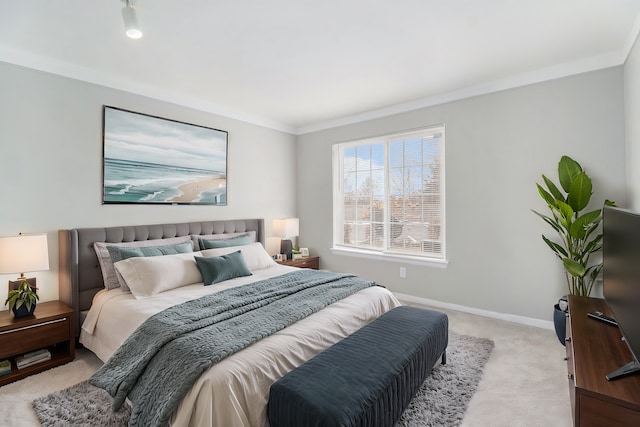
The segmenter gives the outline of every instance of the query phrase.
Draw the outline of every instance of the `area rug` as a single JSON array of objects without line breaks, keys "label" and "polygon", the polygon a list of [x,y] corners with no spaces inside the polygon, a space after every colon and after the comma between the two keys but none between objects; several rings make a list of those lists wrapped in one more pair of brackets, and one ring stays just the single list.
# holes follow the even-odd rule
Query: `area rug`
[{"label": "area rug", "polygon": [[494,347],[493,340],[450,333],[446,365],[437,364],[412,400],[395,427],[455,427],[460,425],[470,401],[476,390],[486,364]]},{"label": "area rug", "polygon": [[[464,414],[482,376],[482,371],[495,345],[491,340],[450,333],[446,365],[437,364],[407,408],[396,427],[454,427],[460,425]],[[111,399],[105,391],[90,385],[85,381],[68,388],[34,400],[33,406],[40,422],[44,427],[73,426],[97,426],[122,427],[127,426],[131,408],[126,404],[117,414],[111,411]]]}]

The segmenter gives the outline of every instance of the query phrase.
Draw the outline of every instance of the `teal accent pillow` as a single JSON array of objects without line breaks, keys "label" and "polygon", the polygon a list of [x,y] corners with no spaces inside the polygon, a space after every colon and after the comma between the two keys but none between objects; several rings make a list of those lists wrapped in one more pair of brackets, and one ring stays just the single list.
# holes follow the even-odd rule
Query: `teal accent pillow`
[{"label": "teal accent pillow", "polygon": [[158,256],[193,252],[191,241],[177,244],[161,246],[139,247],[108,247],[109,253],[114,263],[126,259],[133,257]]},{"label": "teal accent pillow", "polygon": [[237,251],[222,256],[202,257],[195,256],[196,264],[202,275],[205,286],[218,283],[227,280],[238,277],[248,276],[252,275],[246,264],[241,251]]},{"label": "teal accent pillow", "polygon": [[229,247],[247,245],[253,243],[249,235],[243,235],[225,239],[207,239],[199,238],[199,244],[201,249],[213,249]]}]

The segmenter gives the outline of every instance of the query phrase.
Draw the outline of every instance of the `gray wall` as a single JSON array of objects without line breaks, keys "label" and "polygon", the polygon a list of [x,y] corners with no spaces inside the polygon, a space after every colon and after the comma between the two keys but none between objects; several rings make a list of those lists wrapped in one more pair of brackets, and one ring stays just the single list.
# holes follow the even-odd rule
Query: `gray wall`
[{"label": "gray wall", "polygon": [[[296,138],[288,134],[160,101],[0,62],[0,236],[40,232],[49,233],[51,271],[34,274],[38,278],[42,301],[57,299],[57,230],[62,228],[157,223],[213,219],[261,217],[266,219],[266,235],[271,236],[271,218],[295,215]],[[104,104],[144,113],[229,131],[228,203],[226,207],[202,206],[102,205],[102,108]],[[16,275],[0,275],[0,283],[15,279]],[[0,289],[0,298],[4,301],[6,293],[6,287]],[[276,247],[272,238],[266,244]]]},{"label": "gray wall", "polygon": [[640,107],[640,43],[637,39],[624,67],[625,109],[626,152],[627,182],[629,193],[629,207],[635,211],[640,212]]},{"label": "gray wall", "polygon": [[[553,303],[567,291],[560,263],[540,238],[541,233],[551,234],[551,229],[531,212],[531,208],[543,211],[547,208],[538,195],[535,184],[543,173],[551,177],[557,177],[557,163],[563,154],[570,155],[580,162],[594,180],[594,207],[599,206],[606,197],[624,204],[625,187],[623,71],[618,67],[463,100],[381,119],[303,135],[298,138],[298,179],[297,208],[301,223],[300,246],[307,246],[320,253],[322,267],[339,271],[349,271],[377,281],[393,291],[418,297],[489,311],[547,320],[551,320]],[[444,269],[392,261],[383,262],[332,254],[332,178],[331,147],[335,143],[426,126],[439,123],[446,124],[446,194],[448,267]],[[407,278],[399,278],[400,266],[407,268]]]},{"label": "gray wall", "polygon": [[[627,151],[640,152],[640,125],[630,119],[640,113],[640,53],[637,45],[624,68],[625,98],[623,94],[623,70],[619,68],[590,73],[432,107],[400,115],[300,136],[295,136],[184,107],[0,62],[0,165],[0,235],[14,235],[18,232],[45,232],[49,233],[51,271],[37,273],[43,300],[57,299],[57,229],[64,228],[264,216],[269,237],[272,218],[297,215],[301,218],[301,245],[322,256],[322,268],[353,272],[376,280],[397,292],[475,308],[549,320],[551,304],[565,292],[561,266],[538,236],[550,231],[529,209],[546,209],[533,186],[543,172],[553,177],[559,156],[567,153],[581,162],[595,180],[595,202],[610,198],[626,205],[623,104],[627,110]],[[392,262],[378,262],[332,255],[331,145],[338,142],[435,124],[447,124],[447,226],[449,266],[444,269]],[[102,108],[104,104],[229,131],[229,207],[101,205]],[[640,211],[640,179],[629,165],[629,199]],[[399,266],[407,267],[407,278],[399,278]],[[277,238],[268,240],[271,251],[277,250]],[[629,156],[628,165],[638,164],[637,157]],[[16,278],[5,274],[0,281]]]}]

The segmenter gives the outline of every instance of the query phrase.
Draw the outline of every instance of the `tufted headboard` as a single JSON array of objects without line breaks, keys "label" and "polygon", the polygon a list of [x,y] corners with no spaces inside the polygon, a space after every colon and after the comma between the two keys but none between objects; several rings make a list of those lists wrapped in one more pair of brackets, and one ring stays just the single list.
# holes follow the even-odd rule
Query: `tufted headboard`
[{"label": "tufted headboard", "polygon": [[223,234],[250,231],[256,231],[256,239],[264,245],[265,241],[263,219],[245,219],[241,220],[221,220],[181,223],[109,227],[103,228],[83,228],[67,230],[59,230],[59,299],[72,307],[74,311],[75,335],[79,335],[81,323],[92,303],[93,298],[97,292],[104,288],[103,279],[97,256],[93,247],[93,242],[102,242],[115,243],[161,239],[191,235]]}]

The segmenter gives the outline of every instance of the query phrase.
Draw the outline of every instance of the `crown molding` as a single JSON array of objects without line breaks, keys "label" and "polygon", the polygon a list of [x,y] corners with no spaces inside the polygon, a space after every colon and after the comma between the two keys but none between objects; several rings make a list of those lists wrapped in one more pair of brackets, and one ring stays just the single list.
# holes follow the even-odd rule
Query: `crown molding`
[{"label": "crown molding", "polygon": [[574,75],[623,65],[640,31],[640,14],[623,50],[521,74],[494,81],[387,107],[368,111],[331,120],[298,127],[288,125],[214,104],[170,90],[144,84],[108,73],[98,71],[66,62],[17,50],[0,45],[0,61],[77,80],[111,88],[187,107],[294,135],[301,135],[362,122],[400,114],[437,105],[515,88]]},{"label": "crown molding", "polygon": [[520,87],[593,71],[622,65],[626,57],[621,52],[617,51],[581,60],[565,63],[557,66],[549,67],[477,85],[471,86],[458,90],[420,99],[413,101],[340,118],[297,128],[296,135],[300,135],[395,115],[446,103]]},{"label": "crown molding", "polygon": [[139,83],[132,80],[97,70],[91,69],[55,59],[20,51],[0,45],[0,61],[56,75],[111,88],[142,96],[191,108],[225,117],[295,135],[295,128],[281,123],[211,103],[173,91]]}]

